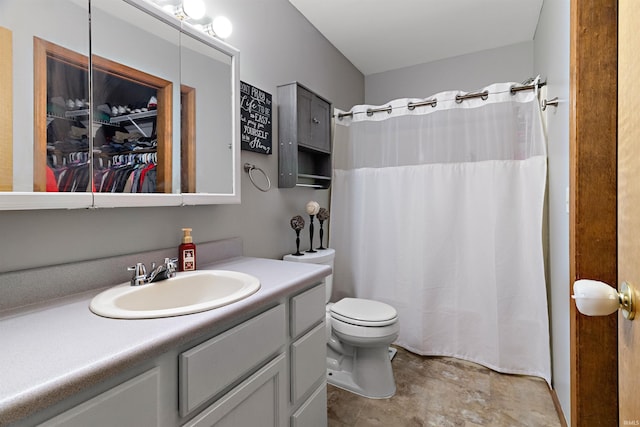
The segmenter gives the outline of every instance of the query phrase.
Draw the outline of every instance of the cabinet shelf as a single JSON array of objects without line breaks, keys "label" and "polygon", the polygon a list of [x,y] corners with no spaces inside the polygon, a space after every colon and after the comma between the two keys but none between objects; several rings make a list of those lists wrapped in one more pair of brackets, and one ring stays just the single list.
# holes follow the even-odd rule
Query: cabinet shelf
[{"label": "cabinet shelf", "polygon": [[308,178],[312,179],[325,180],[330,181],[331,179],[331,177],[330,176],[326,176],[309,174],[298,173],[298,177],[301,178]]},{"label": "cabinet shelf", "polygon": [[82,109],[80,110],[74,110],[66,111],[64,116],[67,118],[73,118],[83,116],[88,116],[89,114],[89,110],[87,109]]},{"label": "cabinet shelf", "polygon": [[157,110],[148,110],[148,111],[137,113],[133,113],[112,117],[110,119],[110,123],[114,124],[123,122],[124,121],[132,121],[149,118],[155,118],[157,115]]},{"label": "cabinet shelf", "polygon": [[[115,124],[130,120],[137,120],[149,118],[155,118],[157,115],[157,110],[142,111],[144,112],[124,114],[119,116],[110,117],[109,121],[104,121],[100,120],[95,122],[100,123]],[[89,109],[82,109],[80,110],[70,110],[65,112],[64,117],[53,113],[47,113],[48,117],[59,118],[73,118],[87,116],[89,115]]]},{"label": "cabinet shelf", "polygon": [[[125,114],[119,116],[111,117],[108,121],[104,120],[94,120],[93,123],[97,124],[114,126],[127,121],[134,122],[137,120],[152,119],[157,117],[157,110],[150,110],[145,112]],[[54,119],[59,119],[76,120],[80,117],[89,117],[89,109],[83,109],[81,110],[71,110],[65,112],[64,116],[53,113],[47,113],[47,125]]]}]

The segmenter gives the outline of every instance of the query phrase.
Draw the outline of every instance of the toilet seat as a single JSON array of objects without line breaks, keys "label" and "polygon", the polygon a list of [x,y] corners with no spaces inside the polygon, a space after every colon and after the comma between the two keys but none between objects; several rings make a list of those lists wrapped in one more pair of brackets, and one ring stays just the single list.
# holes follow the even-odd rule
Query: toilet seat
[{"label": "toilet seat", "polygon": [[391,325],[397,322],[397,311],[390,305],[377,301],[358,298],[345,298],[330,306],[329,310],[332,318],[357,326],[374,327],[382,327]]}]

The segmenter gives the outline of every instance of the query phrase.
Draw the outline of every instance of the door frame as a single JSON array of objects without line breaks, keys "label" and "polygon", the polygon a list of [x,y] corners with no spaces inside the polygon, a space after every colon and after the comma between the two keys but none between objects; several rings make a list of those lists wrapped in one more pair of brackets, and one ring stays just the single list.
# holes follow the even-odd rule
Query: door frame
[{"label": "door frame", "polygon": [[[571,0],[570,53],[570,289],[576,279],[589,278],[616,285],[617,278],[617,0]],[[617,313],[604,317],[587,317],[578,313],[574,303],[570,304],[571,426],[618,426],[618,364]]]}]

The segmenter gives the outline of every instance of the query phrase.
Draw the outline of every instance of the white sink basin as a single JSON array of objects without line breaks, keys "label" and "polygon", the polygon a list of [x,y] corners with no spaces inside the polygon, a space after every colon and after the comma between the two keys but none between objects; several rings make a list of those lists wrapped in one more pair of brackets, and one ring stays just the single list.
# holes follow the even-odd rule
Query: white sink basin
[{"label": "white sink basin", "polygon": [[108,289],[94,297],[90,304],[91,311],[100,316],[123,319],[133,319],[166,317],[196,313],[227,305],[245,298],[258,291],[260,283],[256,277],[243,273],[221,270],[204,270],[192,272],[180,272],[173,278],[153,283],[136,286],[131,286],[129,282]]}]

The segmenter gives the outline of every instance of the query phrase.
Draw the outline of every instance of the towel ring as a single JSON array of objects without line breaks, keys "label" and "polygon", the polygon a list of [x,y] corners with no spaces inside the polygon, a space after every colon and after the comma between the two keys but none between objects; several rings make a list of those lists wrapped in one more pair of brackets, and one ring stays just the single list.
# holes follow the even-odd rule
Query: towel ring
[{"label": "towel ring", "polygon": [[[271,182],[269,178],[265,172],[260,168],[259,168],[252,164],[248,163],[244,163],[244,170],[248,173],[250,180],[254,186],[260,190],[261,191],[266,192],[270,190],[271,186]],[[266,188],[264,188],[256,184],[252,175],[252,171],[255,171],[253,170],[257,170],[262,173],[266,180],[267,184]]]}]

